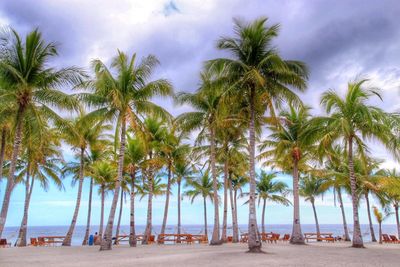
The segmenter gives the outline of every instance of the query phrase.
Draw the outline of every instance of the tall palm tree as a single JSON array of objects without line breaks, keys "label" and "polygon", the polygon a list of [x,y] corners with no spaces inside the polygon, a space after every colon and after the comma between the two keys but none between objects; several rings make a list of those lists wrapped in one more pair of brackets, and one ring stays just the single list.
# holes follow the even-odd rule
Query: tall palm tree
[{"label": "tall palm tree", "polygon": [[135,227],[135,194],[138,186],[137,181],[138,178],[137,175],[146,156],[145,148],[143,144],[143,139],[137,138],[139,137],[131,138],[128,135],[128,138],[125,161],[126,171],[130,178],[130,229],[129,244],[131,247],[135,247],[137,242],[136,238]]},{"label": "tall palm tree", "polygon": [[65,238],[62,244],[64,246],[71,246],[72,236],[74,231],[78,216],[79,212],[82,193],[84,179],[85,161],[85,153],[88,147],[98,141],[97,140],[102,138],[102,135],[105,130],[109,129],[109,127],[105,126],[100,122],[93,121],[86,113],[81,112],[79,116],[73,119],[67,120],[64,124],[63,130],[62,134],[65,141],[69,144],[73,146],[73,148],[78,150],[79,156],[79,171],[78,176],[79,182],[76,202],[75,207],[70,226],[67,233]]},{"label": "tall palm tree", "polygon": [[11,195],[15,185],[15,177],[16,163],[19,156],[20,152],[24,121],[27,114],[37,114],[41,113],[46,120],[53,121],[60,121],[61,119],[52,108],[55,107],[60,110],[75,110],[80,107],[77,99],[58,90],[59,87],[74,85],[81,83],[84,74],[77,67],[69,67],[58,70],[48,67],[48,62],[57,55],[57,46],[53,43],[46,43],[41,34],[37,29],[27,34],[23,41],[18,33],[11,28],[0,33],[0,78],[1,82],[0,93],[0,102],[9,104],[15,107],[14,133],[9,173],[0,216],[0,238],[3,231],[7,216]]},{"label": "tall palm tree", "polygon": [[276,49],[272,45],[273,39],[278,36],[279,29],[279,25],[266,26],[267,18],[260,18],[250,23],[246,23],[235,19],[235,37],[225,37],[220,39],[217,44],[217,48],[231,52],[232,58],[226,58],[216,59],[209,62],[209,68],[222,64],[226,66],[229,79],[237,86],[232,86],[238,94],[240,98],[244,99],[247,106],[246,110],[249,133],[249,151],[250,167],[249,172],[250,180],[249,213],[249,239],[248,246],[250,252],[261,252],[261,242],[258,231],[257,225],[255,200],[256,188],[255,171],[256,121],[267,109],[273,118],[274,114],[274,105],[280,105],[282,101],[288,100],[293,101],[299,101],[297,97],[290,88],[305,89],[308,74],[306,66],[302,62],[289,60],[283,60]]},{"label": "tall palm tree", "polygon": [[[204,234],[208,237],[207,211],[207,197],[212,203],[214,200],[214,182],[210,178],[208,169],[205,173],[200,173],[200,176],[190,179],[186,180],[185,188],[186,187],[192,188],[185,191],[184,195],[191,199],[192,204],[197,197],[203,197],[204,219]],[[218,190],[221,184],[219,182],[216,189]]]},{"label": "tall palm tree", "polygon": [[368,105],[366,102],[374,95],[380,97],[379,93],[373,88],[364,87],[367,80],[361,80],[361,81],[349,83],[346,94],[343,98],[333,91],[329,91],[323,94],[321,99],[321,103],[324,107],[329,116],[321,119],[325,121],[325,130],[326,134],[322,140],[321,144],[327,145],[337,140],[342,140],[347,145],[347,157],[353,209],[353,222],[354,228],[352,246],[359,248],[364,247],[361,233],[358,209],[357,184],[354,168],[354,147],[362,156],[365,148],[364,138],[376,139],[385,144],[389,144],[390,135],[389,123],[387,123],[387,114],[382,110],[374,106]]},{"label": "tall palm tree", "polygon": [[176,98],[178,103],[191,105],[195,110],[195,111],[184,113],[177,118],[178,122],[185,131],[199,130],[198,139],[197,143],[201,143],[205,139],[207,139],[209,143],[209,157],[211,174],[213,181],[213,188],[214,197],[213,201],[214,207],[214,217],[213,232],[210,245],[217,245],[221,244],[220,237],[219,212],[218,191],[218,182],[216,164],[216,133],[217,127],[223,119],[220,115],[223,105],[221,105],[224,91],[223,82],[221,82],[221,77],[222,69],[216,69],[212,71],[201,73],[201,85],[195,93],[179,93]]},{"label": "tall palm tree", "polygon": [[299,197],[299,173],[307,168],[307,163],[312,157],[315,147],[315,143],[318,138],[320,130],[319,124],[312,121],[309,112],[309,108],[302,106],[296,109],[291,104],[288,110],[280,113],[282,124],[272,125],[270,129],[272,133],[267,140],[263,141],[260,147],[262,152],[258,157],[262,159],[267,159],[266,164],[275,166],[282,169],[283,171],[292,172],[293,180],[293,224],[292,235],[290,241],[293,244],[304,244],[304,238],[302,234],[300,220]]},{"label": "tall palm tree", "polygon": [[299,192],[300,196],[304,197],[305,201],[309,201],[311,203],[313,210],[316,228],[317,236],[318,238],[320,235],[320,227],[319,225],[317,213],[315,205],[315,201],[316,197],[323,195],[324,191],[324,186],[323,188],[324,181],[314,176],[309,174],[301,179],[300,181],[299,188]]},{"label": "tall palm tree", "polygon": [[138,64],[136,61],[136,53],[130,58],[124,53],[119,50],[117,56],[113,58],[110,69],[100,60],[96,59],[92,63],[96,78],[85,85],[85,86],[93,89],[94,94],[81,94],[81,99],[89,105],[98,108],[90,114],[96,117],[101,117],[105,120],[116,120],[116,126],[115,145],[119,144],[118,161],[118,174],[115,183],[115,189],[104,238],[101,245],[100,250],[110,250],[112,245],[112,232],[115,214],[120,188],[120,184],[123,174],[124,160],[126,141],[126,123],[129,122],[135,130],[141,123],[139,116],[143,114],[154,114],[160,116],[166,117],[167,112],[162,108],[149,101],[154,96],[164,96],[172,94],[172,86],[167,80],[161,79],[153,81],[149,80],[158,61],[154,56],[148,56],[144,58]]}]

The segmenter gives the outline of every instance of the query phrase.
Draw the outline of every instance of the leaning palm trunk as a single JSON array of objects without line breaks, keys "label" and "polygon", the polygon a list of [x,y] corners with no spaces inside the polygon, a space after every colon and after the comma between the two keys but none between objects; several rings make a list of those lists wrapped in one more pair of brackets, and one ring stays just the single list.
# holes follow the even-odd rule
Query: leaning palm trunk
[{"label": "leaning palm trunk", "polygon": [[30,166],[29,161],[28,163],[28,169],[26,174],[25,193],[25,197],[24,212],[23,217],[19,231],[18,238],[15,245],[19,247],[22,247],[27,245],[27,232],[28,214],[31,196],[33,188],[34,182],[34,177],[31,178],[31,183],[29,182],[30,178],[29,170]]},{"label": "leaning palm trunk", "polygon": [[112,235],[114,220],[118,199],[123,173],[124,162],[124,158],[126,142],[126,119],[123,115],[121,122],[121,131],[120,146],[118,166],[118,170],[117,179],[115,182],[115,189],[111,207],[109,216],[105,232],[104,237],[101,243],[100,250],[111,250],[112,244]]},{"label": "leaning palm trunk", "polygon": [[375,236],[372,220],[370,208],[369,201],[368,191],[363,195],[365,195],[367,210],[368,217],[369,221],[370,232],[371,236],[371,240],[372,242],[376,242],[377,241]]},{"label": "leaning palm trunk", "polygon": [[399,208],[398,204],[396,204],[394,205],[396,220],[398,234],[398,238],[400,238],[400,228],[399,213]]},{"label": "leaning palm trunk", "polygon": [[102,184],[100,189],[101,191],[101,212],[100,216],[99,233],[99,240],[101,241],[103,238],[103,233],[104,217],[104,213],[105,195],[105,185]]},{"label": "leaning palm trunk", "polygon": [[116,238],[114,242],[115,245],[118,245],[118,240],[120,229],[121,220],[123,208],[123,192],[121,188],[120,206],[119,214],[118,219],[116,231]]},{"label": "leaning palm trunk", "polygon": [[263,201],[262,216],[262,232],[264,235],[265,231],[265,218],[266,202],[266,198],[264,198]]},{"label": "leaning palm trunk", "polygon": [[353,210],[353,224],[354,228],[353,233],[353,239],[352,246],[358,248],[362,248],[364,247],[361,232],[359,218],[358,209],[357,186],[356,178],[355,175],[354,171],[353,154],[353,138],[354,137],[350,136],[348,142],[348,160],[349,166],[350,180],[351,194]]},{"label": "leaning palm trunk", "polygon": [[344,209],[342,197],[341,190],[340,188],[337,188],[338,195],[339,201],[339,203],[341,210],[343,222],[344,231],[345,241],[351,241],[349,235],[347,223]]},{"label": "leaning palm trunk", "polygon": [[80,156],[80,160],[79,179],[79,183],[77,197],[76,204],[74,212],[72,219],[71,224],[64,240],[63,241],[62,246],[71,246],[72,237],[76,223],[79,212],[80,205],[82,192],[83,185],[84,167],[84,154],[85,148],[81,146]]},{"label": "leaning palm trunk", "polygon": [[232,226],[233,234],[232,241],[233,243],[237,243],[239,241],[238,234],[238,229],[236,213],[236,208],[235,203],[233,198],[232,185],[230,181],[229,182],[229,188],[230,202],[231,208],[232,222]]},{"label": "leaning palm trunk", "polygon": [[2,129],[1,136],[0,159],[0,179],[4,178],[3,177],[3,165],[5,152],[6,142],[6,129],[4,126]]},{"label": "leaning palm trunk", "polygon": [[7,216],[11,195],[14,188],[15,182],[15,174],[17,159],[19,155],[20,146],[21,146],[23,122],[23,118],[24,110],[23,108],[19,108],[17,115],[16,128],[10,165],[9,175],[7,181],[5,193],[4,195],[2,208],[0,214],[0,238],[3,232]]},{"label": "leaning palm trunk", "polygon": [[228,202],[228,198],[227,194],[228,186],[228,164],[226,159],[224,166],[224,194],[223,213],[223,218],[222,229],[221,242],[226,243],[227,241],[227,212],[228,206],[227,208]]},{"label": "leaning palm trunk", "polygon": [[213,182],[213,191],[214,217],[214,221],[212,237],[210,243],[210,245],[217,245],[221,244],[220,240],[219,219],[219,213],[218,192],[218,185],[216,169],[215,164],[216,159],[215,152],[215,130],[213,125],[211,125],[210,130],[210,158],[211,170]]},{"label": "leaning palm trunk", "polygon": [[178,204],[178,219],[177,232],[179,236],[181,233],[181,178],[178,178],[178,182],[177,180],[178,186],[177,202]]},{"label": "leaning palm trunk", "polygon": [[382,244],[382,224],[383,223],[379,222],[379,244]]},{"label": "leaning palm trunk", "polygon": [[134,202],[135,204],[135,173],[136,173],[134,169],[133,169],[130,176],[131,176],[131,183],[130,202],[130,230],[129,243],[130,247],[136,247],[137,242],[136,238],[135,229],[135,218],[134,214],[135,208]]},{"label": "leaning palm trunk", "polygon": [[311,200],[311,202],[313,210],[315,222],[316,226],[317,236],[318,239],[320,236],[320,230],[317,214],[315,205],[314,200]]},{"label": "leaning palm trunk", "polygon": [[249,212],[248,235],[248,244],[249,252],[261,252],[261,247],[262,245],[257,225],[256,213],[255,192],[256,188],[255,173],[255,96],[255,89],[253,85],[250,94],[250,114],[249,137],[249,154],[250,170],[249,174],[250,178],[249,206]]},{"label": "leaning palm trunk", "polygon": [[163,221],[161,229],[161,234],[165,234],[165,230],[167,222],[168,213],[169,201],[170,197],[171,181],[171,161],[168,166],[168,174],[167,183],[166,198],[164,210],[164,214]]},{"label": "leaning palm trunk", "polygon": [[90,231],[91,213],[92,198],[93,184],[93,178],[91,178],[90,181],[89,197],[88,204],[88,209],[87,222],[86,226],[85,235],[83,240],[82,245],[86,245],[88,244],[88,240]]},{"label": "leaning palm trunk", "polygon": [[147,218],[146,227],[142,244],[148,244],[151,235],[152,229],[152,207],[153,189],[153,178],[151,173],[149,176],[149,188],[148,201]]},{"label": "leaning palm trunk", "polygon": [[203,199],[204,211],[204,223],[205,235],[208,239],[208,232],[207,217],[207,211],[206,198],[204,195]]},{"label": "leaning palm trunk", "polygon": [[290,241],[291,244],[305,244],[304,238],[302,234],[301,226],[300,222],[299,193],[299,177],[298,166],[298,162],[295,158],[293,164],[293,224],[292,235]]}]

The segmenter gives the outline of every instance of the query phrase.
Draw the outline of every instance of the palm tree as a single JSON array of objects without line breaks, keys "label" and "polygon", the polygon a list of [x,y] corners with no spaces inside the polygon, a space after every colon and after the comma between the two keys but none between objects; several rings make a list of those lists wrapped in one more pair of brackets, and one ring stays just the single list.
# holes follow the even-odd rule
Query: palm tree
[{"label": "palm tree", "polygon": [[104,131],[110,128],[104,125],[100,122],[96,122],[92,120],[90,116],[85,114],[86,113],[81,112],[79,116],[76,118],[68,120],[63,124],[67,125],[65,127],[64,125],[62,134],[66,142],[72,146],[79,151],[79,171],[78,176],[79,182],[76,202],[75,207],[70,226],[67,233],[65,238],[62,244],[64,246],[70,246],[72,238],[79,212],[82,192],[84,179],[85,161],[85,153],[87,149],[90,145],[94,145],[98,140],[102,138],[103,131]]},{"label": "palm tree", "polygon": [[[248,165],[246,161],[240,160],[242,161],[236,161],[237,165],[235,166],[239,167],[229,173],[230,200],[232,213],[233,242],[239,242],[239,236],[238,215],[238,208],[237,203],[238,195],[242,195],[242,188],[249,182],[249,178],[245,174]],[[235,165],[229,164],[233,167]]]},{"label": "palm tree", "polygon": [[214,221],[212,239],[211,237],[210,245],[217,245],[221,244],[220,237],[219,212],[218,192],[217,188],[218,184],[216,164],[216,133],[217,127],[223,119],[220,115],[221,104],[224,91],[223,84],[221,81],[221,76],[222,70],[220,69],[201,73],[201,84],[199,89],[194,93],[179,93],[176,98],[178,103],[191,105],[195,110],[195,111],[184,113],[177,118],[178,122],[185,131],[199,130],[198,139],[197,143],[201,143],[206,138],[209,142],[209,157],[211,174],[213,181],[213,189],[214,197],[213,201],[214,207]]},{"label": "palm tree", "polygon": [[375,218],[377,221],[379,225],[379,243],[382,244],[382,222],[386,219],[392,214],[388,212],[387,211],[385,215],[380,212],[379,209],[375,206],[373,206],[373,211]]},{"label": "palm tree", "polygon": [[129,193],[130,193],[129,187],[128,185],[130,181],[129,177],[125,176],[123,176],[123,178],[121,181],[120,200],[120,206],[116,230],[116,239],[114,240],[114,244],[116,245],[120,244],[118,242],[118,238],[120,230],[121,220],[122,216],[124,199],[126,199],[126,194]]},{"label": "palm tree", "polygon": [[248,244],[250,252],[261,252],[261,242],[258,231],[256,216],[255,196],[256,192],[255,167],[255,135],[256,121],[267,109],[274,118],[274,104],[279,106],[283,100],[287,100],[299,102],[298,97],[292,92],[290,88],[296,88],[302,90],[306,88],[307,70],[305,65],[298,61],[283,60],[277,51],[272,45],[273,39],[278,35],[279,25],[266,26],[267,18],[261,18],[249,23],[245,23],[236,19],[235,22],[235,37],[225,37],[220,39],[217,44],[218,49],[226,50],[231,53],[232,58],[226,58],[216,59],[209,62],[209,67],[214,67],[221,64],[225,65],[230,80],[235,84],[234,89],[238,88],[237,92],[240,98],[245,99],[247,118],[249,133],[249,151],[250,165],[249,173],[250,179],[249,212],[249,240]]},{"label": "palm tree", "polygon": [[136,238],[135,229],[135,215],[134,217],[135,209],[135,193],[137,189],[137,174],[139,171],[145,157],[145,150],[144,146],[142,142],[143,140],[137,137],[135,138],[130,138],[128,135],[127,150],[126,148],[125,161],[126,171],[130,178],[130,231],[129,244],[131,247],[135,247],[137,242]]},{"label": "palm tree", "polygon": [[115,189],[104,238],[101,245],[100,250],[110,250],[112,245],[112,232],[115,214],[123,172],[126,141],[126,122],[129,122],[135,130],[142,124],[138,115],[147,114],[154,114],[159,116],[166,117],[167,112],[162,108],[149,101],[154,96],[164,96],[172,94],[172,87],[168,81],[161,79],[149,82],[150,77],[158,61],[154,56],[148,56],[142,59],[141,63],[136,63],[136,53],[130,59],[125,53],[118,51],[117,56],[113,58],[110,70],[101,60],[95,59],[92,64],[96,76],[95,80],[88,82],[85,86],[93,89],[95,94],[80,94],[81,99],[89,105],[99,108],[92,112],[92,116],[99,117],[109,121],[117,119],[116,127],[115,144],[119,144],[118,161],[118,174],[115,183]]},{"label": "palm tree", "polygon": [[24,121],[27,114],[39,114],[49,121],[60,121],[61,119],[54,111],[51,107],[55,107],[59,110],[75,110],[79,108],[78,100],[57,89],[67,85],[75,85],[81,83],[84,74],[76,67],[70,67],[57,70],[48,67],[49,61],[57,55],[57,46],[53,43],[46,43],[43,39],[41,34],[37,29],[27,34],[24,41],[15,30],[9,29],[1,33],[0,44],[0,78],[1,82],[0,93],[0,101],[5,105],[15,106],[15,120],[14,137],[10,162],[9,173],[0,216],[0,238],[6,221],[11,196],[15,183],[15,177],[16,163],[19,156],[20,152]]},{"label": "palm tree", "polygon": [[318,221],[317,213],[315,205],[315,201],[316,197],[320,196],[324,193],[324,189],[322,185],[325,183],[322,179],[319,179],[312,175],[307,175],[300,180],[299,188],[299,192],[300,196],[304,197],[305,201],[309,201],[311,203],[313,210],[316,228],[318,238],[320,235],[320,229]]},{"label": "palm tree", "polygon": [[[287,172],[292,172],[293,180],[293,226],[292,235],[290,241],[293,244],[304,244],[304,238],[302,234],[300,220],[299,197],[299,175],[300,171],[304,171],[308,168],[307,163],[312,156],[315,148],[315,143],[318,138],[320,130],[318,124],[311,120],[308,107],[302,106],[296,109],[290,104],[289,110],[281,112],[279,116],[283,124],[272,125],[270,129],[272,133],[267,140],[263,141],[260,147],[262,152],[258,157],[262,159],[270,159],[265,163],[268,165],[273,165]],[[268,147],[270,149],[265,151]]]},{"label": "palm tree", "polygon": [[363,138],[371,138],[379,140],[384,144],[389,144],[389,136],[390,132],[389,123],[387,123],[387,114],[383,111],[375,106],[371,106],[366,103],[372,95],[380,96],[376,90],[372,88],[366,88],[365,85],[366,80],[362,80],[357,82],[349,83],[347,92],[343,99],[335,91],[328,91],[322,95],[321,102],[329,116],[325,118],[321,118],[325,123],[325,130],[326,134],[322,140],[321,144],[328,145],[337,140],[341,139],[346,143],[347,149],[347,154],[353,211],[353,224],[354,226],[352,246],[359,248],[364,247],[361,233],[358,210],[357,183],[354,168],[354,147],[362,156],[365,146]]},{"label": "palm tree", "polygon": [[261,221],[262,229],[262,233],[265,233],[265,218],[266,202],[269,201],[281,204],[287,206],[292,203],[285,197],[289,193],[288,187],[284,182],[278,181],[273,181],[276,179],[277,173],[266,173],[265,171],[261,171],[258,178],[257,187],[257,191],[259,206],[262,199],[263,203],[262,212],[262,223]]},{"label": "palm tree", "polygon": [[[195,178],[191,179],[187,179],[186,182],[185,187],[192,187],[186,191],[185,191],[184,195],[191,199],[191,203],[193,203],[195,199],[199,196],[203,198],[204,216],[204,224],[205,234],[208,238],[207,212],[207,198],[210,199],[211,203],[214,201],[214,182],[210,178],[208,169],[207,171],[203,173],[199,176]],[[219,189],[220,183],[217,184],[217,190]]]}]

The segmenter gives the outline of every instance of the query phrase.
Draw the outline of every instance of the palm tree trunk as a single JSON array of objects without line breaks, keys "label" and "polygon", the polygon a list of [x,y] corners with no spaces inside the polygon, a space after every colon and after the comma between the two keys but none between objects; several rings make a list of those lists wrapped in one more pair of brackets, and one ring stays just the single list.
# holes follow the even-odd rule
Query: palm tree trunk
[{"label": "palm tree trunk", "polygon": [[16,120],[16,127],[14,140],[12,154],[10,162],[10,168],[9,175],[7,181],[5,193],[4,195],[2,208],[0,214],[0,238],[3,232],[6,221],[11,195],[14,188],[15,182],[15,174],[17,159],[18,157],[22,139],[23,118],[24,112],[24,108],[20,107],[18,110]]},{"label": "palm tree trunk", "polygon": [[356,179],[354,171],[353,154],[353,138],[354,137],[350,136],[348,142],[348,160],[349,166],[350,180],[351,194],[353,210],[353,224],[354,228],[353,233],[353,239],[352,246],[358,248],[362,248],[364,247],[361,232],[359,219],[358,208],[357,185]]},{"label": "palm tree trunk", "polygon": [[165,230],[167,222],[168,212],[169,203],[171,186],[171,162],[169,162],[168,167],[168,172],[167,185],[166,198],[164,210],[164,215],[161,230],[161,234],[165,234]]},{"label": "palm tree trunk", "polygon": [[221,242],[226,243],[227,239],[227,218],[228,200],[227,192],[228,190],[228,164],[227,160],[225,160],[224,169],[224,190],[223,217],[222,229]]},{"label": "palm tree trunk", "polygon": [[338,195],[339,201],[340,206],[342,215],[344,231],[345,239],[345,241],[351,241],[349,235],[348,228],[346,220],[345,212],[342,198],[341,189],[339,188],[337,188]]},{"label": "palm tree trunk", "polygon": [[210,243],[210,245],[219,245],[221,244],[220,239],[219,220],[219,216],[218,185],[217,176],[215,164],[216,160],[215,151],[215,131],[214,126],[210,126],[210,158],[211,170],[213,182],[213,193],[214,215],[214,221],[212,237]]},{"label": "palm tree trunk", "polygon": [[4,126],[2,129],[1,135],[1,139],[0,156],[0,179],[4,178],[3,177],[3,167],[5,151],[6,143],[6,129]]},{"label": "palm tree trunk", "polygon": [[379,244],[382,244],[382,224],[383,223],[379,222]]},{"label": "palm tree trunk", "polygon": [[79,212],[80,205],[82,192],[84,175],[84,154],[85,148],[81,146],[80,156],[80,160],[79,179],[79,183],[78,187],[77,198],[74,213],[72,219],[71,224],[64,240],[63,241],[62,246],[71,246],[72,237],[76,223]]},{"label": "palm tree trunk", "polygon": [[265,216],[266,204],[266,200],[264,197],[263,201],[262,216],[262,232],[264,235],[265,231]]},{"label": "palm tree trunk", "polygon": [[135,208],[134,202],[135,204],[135,177],[136,171],[137,170],[133,169],[130,175],[131,177],[131,183],[130,202],[130,230],[129,243],[130,247],[136,247],[137,242],[136,238],[135,229],[135,218],[134,214]]},{"label": "palm tree trunk", "polygon": [[84,239],[83,240],[82,245],[86,245],[88,244],[88,240],[90,231],[91,213],[92,198],[93,186],[93,178],[91,178],[90,181],[89,197],[88,204],[88,209],[87,222]]},{"label": "palm tree trunk", "polygon": [[238,243],[239,241],[239,233],[238,216],[237,199],[237,189],[234,189],[234,200],[235,212],[235,216],[236,232],[236,236]]},{"label": "palm tree trunk", "polygon": [[119,236],[121,220],[123,208],[123,191],[121,187],[120,207],[119,214],[117,223],[116,234],[116,238],[114,242],[115,245],[118,245],[118,236]]},{"label": "palm tree trunk", "polygon": [[[18,238],[15,245],[19,247],[22,247],[27,246],[27,231],[28,215],[31,196],[33,189],[34,181],[34,177],[30,178],[30,170],[29,172],[30,167],[30,163],[28,162],[26,177],[25,190],[25,195],[24,212],[21,224],[19,231]],[[28,181],[31,180],[31,182]]]},{"label": "palm tree trunk", "polygon": [[317,236],[318,239],[320,236],[320,230],[317,214],[315,205],[314,200],[311,200],[311,202],[313,210],[315,222],[316,226]]},{"label": "palm tree trunk", "polygon": [[100,216],[99,233],[99,238],[100,242],[102,241],[103,237],[103,231],[104,219],[104,215],[105,197],[105,185],[102,184],[100,189],[101,191],[101,212]]},{"label": "palm tree trunk", "polygon": [[292,235],[290,239],[290,243],[293,244],[305,244],[304,237],[302,233],[300,219],[299,195],[299,178],[298,165],[298,161],[294,158],[293,167],[293,220],[293,224]]},{"label": "palm tree trunk", "polygon": [[178,192],[177,196],[178,210],[178,220],[177,231],[178,235],[181,234],[181,178],[179,178],[177,184],[178,182]]},{"label": "palm tree trunk", "polygon": [[208,239],[208,232],[207,217],[207,212],[206,197],[203,197],[204,213],[204,223],[205,235]]},{"label": "palm tree trunk", "polygon": [[375,235],[373,227],[372,219],[371,214],[369,202],[369,196],[368,191],[364,193],[365,199],[366,201],[367,211],[369,222],[370,232],[371,236],[371,240],[372,242],[376,242],[377,241]]},{"label": "palm tree trunk", "polygon": [[233,197],[232,186],[232,185],[229,178],[229,192],[231,209],[232,221],[232,226],[233,234],[232,241],[233,243],[237,243],[239,241],[238,234],[238,228],[236,214],[236,209]]},{"label": "palm tree trunk", "polygon": [[394,205],[396,220],[398,234],[398,238],[400,238],[400,228],[399,213],[399,207],[397,203],[396,205]]},{"label": "palm tree trunk", "polygon": [[142,244],[148,244],[151,235],[152,229],[152,207],[153,189],[153,178],[151,173],[149,176],[149,190],[148,199],[147,218],[146,227]]},{"label": "palm tree trunk", "polygon": [[250,169],[249,173],[250,179],[249,205],[249,212],[248,235],[248,244],[249,252],[254,252],[256,253],[261,252],[262,245],[257,225],[256,211],[255,194],[256,187],[255,174],[255,96],[255,87],[252,85],[250,93],[250,114],[249,137],[249,157]]},{"label": "palm tree trunk", "polygon": [[112,236],[114,219],[117,205],[121,182],[123,174],[124,160],[125,149],[126,143],[126,119],[124,115],[121,120],[121,130],[120,147],[118,163],[118,173],[114,188],[115,188],[113,199],[107,224],[104,237],[101,243],[100,251],[105,250],[111,250],[112,244]]}]

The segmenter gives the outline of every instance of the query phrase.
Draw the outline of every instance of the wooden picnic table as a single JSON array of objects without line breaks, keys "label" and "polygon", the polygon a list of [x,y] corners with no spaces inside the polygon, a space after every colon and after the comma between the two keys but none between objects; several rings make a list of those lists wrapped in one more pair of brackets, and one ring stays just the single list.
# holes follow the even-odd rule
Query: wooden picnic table
[{"label": "wooden picnic table", "polygon": [[249,242],[248,241],[248,233],[244,233],[240,235],[240,242],[245,243]]},{"label": "wooden picnic table", "polygon": [[53,246],[59,243],[60,244],[64,241],[65,237],[66,236],[39,236],[38,238],[39,244],[43,242],[43,245],[53,245]]},{"label": "wooden picnic table", "polygon": [[165,242],[180,243],[184,243],[191,244],[196,242],[201,243],[208,243],[208,239],[206,235],[192,234],[159,234],[157,238],[157,243],[160,244],[164,244]]},{"label": "wooden picnic table", "polygon": [[316,233],[304,233],[304,236],[307,242],[309,242],[309,240],[324,241],[331,242],[335,242],[335,238],[333,237],[333,233],[320,233],[319,235]]},{"label": "wooden picnic table", "polygon": [[271,232],[269,233],[261,233],[261,240],[265,242],[267,242],[267,241],[272,243],[273,242],[277,243],[278,239],[279,241],[280,234],[275,233]]},{"label": "wooden picnic table", "polygon": [[[117,240],[117,245],[120,242],[125,242],[123,241],[129,242],[129,235],[119,235],[115,237]],[[142,234],[137,234],[139,235],[135,235],[137,243],[138,242],[142,242],[144,238],[144,235]],[[155,236],[153,235],[151,235],[149,239],[149,244],[154,243]]]}]

